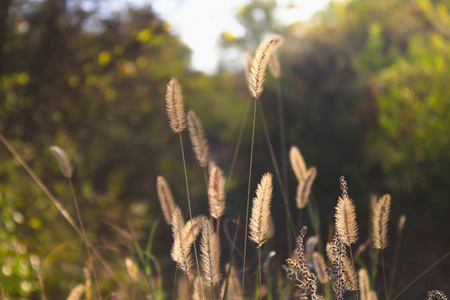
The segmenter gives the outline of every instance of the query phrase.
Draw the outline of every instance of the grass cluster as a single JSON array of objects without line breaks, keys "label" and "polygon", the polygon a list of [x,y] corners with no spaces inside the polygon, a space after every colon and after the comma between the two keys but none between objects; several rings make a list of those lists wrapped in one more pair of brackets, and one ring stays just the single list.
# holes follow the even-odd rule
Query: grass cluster
[{"label": "grass cluster", "polygon": [[[339,179],[342,195],[336,195],[337,200],[334,224],[330,227],[328,239],[320,235],[320,216],[310,197],[317,170],[314,166],[308,168],[298,147],[292,146],[288,156],[284,131],[282,95],[278,92],[280,137],[282,153],[279,158],[275,155],[260,100],[264,88],[265,74],[268,66],[279,87],[281,70],[275,51],[284,42],[281,36],[275,35],[268,38],[257,48],[253,59],[247,54],[247,81],[253,104],[252,132],[245,216],[225,217],[227,186],[223,169],[210,158],[208,141],[200,119],[192,110],[185,114],[181,84],[174,77],[167,85],[166,104],[170,127],[178,136],[184,169],[185,187],[188,221],[173,196],[168,181],[162,176],[158,176],[156,184],[162,212],[167,225],[172,228],[172,248],[169,254],[174,262],[175,278],[163,278],[157,258],[151,252],[156,225],[152,229],[148,243],[145,249],[127,232],[118,229],[134,250],[134,257],[125,257],[124,262],[128,274],[133,282],[146,281],[148,290],[144,291],[138,296],[129,292],[129,288],[115,275],[114,269],[102,256],[102,252],[87,238],[72,181],[73,168],[65,152],[57,146],[51,147],[71,190],[77,214],[74,219],[4,137],[0,134],[0,140],[32,177],[84,242],[88,260],[85,270],[85,282],[75,286],[69,295],[60,297],[72,300],[81,299],[166,299],[340,299],[351,298],[359,300],[386,299],[397,300],[408,287],[449,256],[448,252],[397,294],[393,294],[401,237],[406,218],[402,216],[399,220],[394,255],[389,275],[386,271],[383,251],[389,244],[389,229],[391,198],[388,194],[372,201],[370,232],[358,246],[360,235],[355,204],[350,198],[347,183],[343,176]],[[188,171],[186,167],[183,133],[186,127],[203,175],[209,203],[209,215],[194,215],[190,196]],[[270,159],[273,163],[274,173],[253,174],[253,159],[256,124],[256,115],[259,110],[262,120],[262,127],[271,154]],[[283,266],[274,266],[276,253],[270,249],[267,243],[281,227],[285,227],[287,253],[292,253]],[[298,182],[295,198],[297,219],[294,223],[288,190],[288,157],[294,175]],[[285,224],[275,226],[271,213],[271,201],[282,201],[285,207]],[[100,268],[113,279],[116,284],[112,291],[102,288],[101,278],[97,275]],[[302,224],[302,214],[309,214],[313,235],[307,238],[307,227]],[[435,290],[429,292],[427,299],[447,299],[443,291]],[[44,278],[38,277],[42,299],[46,299]],[[253,175],[261,177],[255,192],[251,189]],[[274,184],[278,185],[282,199],[273,199]],[[375,286],[378,275],[383,278],[383,287]],[[236,154],[241,145],[242,131],[236,146]],[[228,175],[230,179],[235,163],[235,155]],[[366,262],[362,259],[364,253],[369,253],[370,261]],[[163,289],[163,283],[173,287],[171,292]],[[250,247],[257,253],[256,257],[249,257]],[[243,246],[237,240],[243,240]]]}]

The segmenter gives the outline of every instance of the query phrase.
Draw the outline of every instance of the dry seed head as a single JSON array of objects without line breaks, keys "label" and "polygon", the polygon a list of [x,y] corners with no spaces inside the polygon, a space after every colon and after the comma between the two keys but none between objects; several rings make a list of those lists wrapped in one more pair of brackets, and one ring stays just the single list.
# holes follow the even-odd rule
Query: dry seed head
[{"label": "dry seed head", "polygon": [[73,168],[69,161],[67,156],[65,152],[60,147],[56,146],[52,146],[51,145],[50,150],[55,157],[57,158],[60,168],[61,171],[64,177],[71,179],[73,172]]},{"label": "dry seed head", "polygon": [[343,256],[342,260],[343,260],[344,265],[344,269],[345,289],[348,290],[354,291],[358,290],[358,283],[356,274],[355,270],[351,261],[347,256]]},{"label": "dry seed head", "polygon": [[202,275],[204,279],[204,283],[209,286],[212,286],[219,282],[220,276],[220,252],[219,239],[217,235],[214,231],[213,226],[209,219],[205,218],[202,223],[202,232],[200,245],[200,249],[201,253],[200,256],[202,272]]},{"label": "dry seed head", "polygon": [[209,207],[210,212],[211,216],[217,219],[221,217],[225,209],[225,181],[223,173],[220,168],[216,166],[212,171],[210,175],[208,191]]},{"label": "dry seed head", "polygon": [[267,173],[263,175],[263,176],[257,188],[256,196],[253,200],[252,213],[249,226],[250,232],[250,239],[256,243],[258,248],[268,239],[270,230],[270,209],[272,197],[272,179],[273,177],[271,173]]},{"label": "dry seed head", "polygon": [[194,112],[190,110],[187,116],[189,128],[189,132],[194,151],[201,167],[206,167],[208,162],[209,148],[208,142],[205,136],[204,129],[200,120]]},{"label": "dry seed head", "polygon": [[305,179],[307,170],[305,162],[301,153],[298,147],[294,146],[292,146],[290,150],[289,156],[290,158],[291,166],[296,176],[298,181],[300,182]]},{"label": "dry seed head", "polygon": [[336,221],[335,223],[336,229],[340,236],[344,244],[349,245],[355,243],[358,239],[358,227],[356,221],[355,207],[351,199],[347,197],[339,197],[338,203],[336,207]]},{"label": "dry seed head", "polygon": [[139,271],[139,267],[138,266],[131,258],[127,257],[125,259],[125,264],[127,268],[127,271],[130,276],[134,282],[138,282]]},{"label": "dry seed head", "polygon": [[248,88],[251,93],[252,89],[250,83],[250,71],[252,66],[252,62],[253,60],[250,54],[246,52],[244,53],[245,65],[245,72],[246,80],[248,87]]},{"label": "dry seed head", "polygon": [[379,249],[383,249],[387,246],[388,242],[388,229],[387,225],[389,218],[391,199],[390,195],[386,194],[380,198],[376,206],[374,214],[372,223],[373,227],[373,239],[374,247]]},{"label": "dry seed head", "polygon": [[158,176],[157,179],[157,190],[158,196],[163,214],[167,224],[172,225],[172,219],[173,213],[175,206],[175,204],[171,191],[167,182],[162,176]]},{"label": "dry seed head", "polygon": [[375,291],[370,291],[369,296],[369,300],[378,300],[378,299],[377,295]]},{"label": "dry seed head", "polygon": [[308,201],[311,190],[312,185],[317,174],[317,171],[315,167],[310,167],[312,168],[308,169],[305,175],[305,179],[300,181],[297,190],[296,200],[297,208],[302,209],[305,207]]},{"label": "dry seed head", "polygon": [[277,55],[275,54],[277,53],[273,53],[269,61],[269,69],[273,77],[278,79],[280,77],[281,69],[279,60]]},{"label": "dry seed head", "polygon": [[278,47],[282,44],[284,40],[282,36],[278,35],[273,35],[264,40],[258,47],[252,62],[252,66],[250,70],[250,76],[249,80],[250,90],[254,98],[258,98],[263,91],[263,87],[265,75],[266,68],[272,54],[275,50]]},{"label": "dry seed head", "polygon": [[190,272],[193,265],[192,254],[191,256],[190,248],[186,247],[185,242],[184,242],[188,237],[183,229],[185,226],[184,218],[180,208],[176,206],[173,213],[172,220],[172,233],[174,241],[171,251],[171,256],[174,261],[177,262],[178,267],[188,275]]},{"label": "dry seed head", "polygon": [[406,221],[406,215],[401,215],[399,219],[398,226],[398,232],[401,233],[403,231],[404,225]]},{"label": "dry seed head", "polygon": [[67,296],[67,300],[77,300],[81,299],[81,298],[83,294],[86,290],[86,287],[82,284],[78,284],[77,286],[72,289],[68,297]]},{"label": "dry seed head", "polygon": [[170,126],[172,130],[176,133],[182,132],[186,127],[186,118],[183,101],[183,96],[181,86],[176,78],[172,78],[167,85],[166,96],[166,108],[169,119]]},{"label": "dry seed head", "polygon": [[369,279],[367,271],[368,270],[361,268],[358,273],[359,275],[359,280],[360,292],[361,300],[370,300],[369,297],[370,287],[369,283]]},{"label": "dry seed head", "polygon": [[322,284],[325,284],[328,280],[327,274],[325,272],[326,265],[323,256],[318,252],[314,252],[312,258],[313,256],[313,263],[315,271],[316,271],[317,277]]}]

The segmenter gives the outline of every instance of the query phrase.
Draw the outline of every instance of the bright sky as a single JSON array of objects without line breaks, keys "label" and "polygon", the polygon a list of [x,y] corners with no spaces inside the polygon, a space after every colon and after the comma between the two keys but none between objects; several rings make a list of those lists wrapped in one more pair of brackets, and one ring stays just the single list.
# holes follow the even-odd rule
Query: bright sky
[{"label": "bright sky", "polygon": [[[233,34],[237,36],[243,34],[243,30],[237,22],[234,16],[236,12],[240,7],[249,3],[249,0],[141,0],[134,0],[131,2],[150,3],[161,18],[169,22],[172,26],[171,31],[179,36],[193,51],[192,62],[192,68],[200,70],[209,73],[214,72],[217,65],[219,53],[217,46],[221,33],[228,30]],[[314,13],[323,8],[328,4],[329,0],[277,0],[278,5],[277,18],[287,24],[297,21],[306,21],[310,20]]]}]

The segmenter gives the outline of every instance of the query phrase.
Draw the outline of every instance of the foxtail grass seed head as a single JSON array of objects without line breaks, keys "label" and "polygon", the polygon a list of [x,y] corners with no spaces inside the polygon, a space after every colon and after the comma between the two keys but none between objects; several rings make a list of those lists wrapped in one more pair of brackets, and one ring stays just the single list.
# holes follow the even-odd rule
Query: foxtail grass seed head
[{"label": "foxtail grass seed head", "polygon": [[245,52],[244,54],[245,66],[245,74],[246,80],[248,87],[249,91],[252,92],[252,88],[250,84],[250,76],[251,72],[250,72],[252,65],[253,59],[251,55],[249,53]]},{"label": "foxtail grass seed head", "polygon": [[326,266],[325,261],[322,255],[318,252],[314,252],[312,258],[313,256],[313,265],[320,283],[324,284],[328,282],[327,274],[326,274],[325,270]]},{"label": "foxtail grass seed head", "polygon": [[305,175],[305,179],[300,181],[297,189],[296,200],[296,205],[298,209],[303,209],[307,204],[311,191],[312,185],[317,174],[317,170],[315,167],[311,167],[311,168],[307,170]]},{"label": "foxtail grass seed head", "polygon": [[367,271],[368,270],[361,268],[358,273],[359,277],[360,294],[361,300],[370,300],[369,296],[370,290],[369,279]]},{"label": "foxtail grass seed head", "polygon": [[172,220],[172,233],[174,241],[171,251],[171,256],[174,261],[177,262],[177,266],[187,275],[190,274],[193,263],[194,265],[190,249],[191,248],[186,246],[184,241],[189,238],[188,237],[183,229],[185,226],[184,218],[180,208],[176,206],[173,213]]},{"label": "foxtail grass seed head", "polygon": [[271,173],[265,173],[257,187],[256,196],[253,200],[252,212],[249,226],[250,232],[250,239],[256,243],[258,248],[260,248],[264,242],[268,240],[270,229],[270,208],[271,204],[273,187],[272,184],[272,179],[273,177]]},{"label": "foxtail grass seed head", "polygon": [[301,153],[298,147],[294,146],[292,146],[290,150],[289,156],[290,158],[291,166],[297,179],[300,183],[302,181],[306,178],[306,174],[307,170],[305,162]]},{"label": "foxtail grass seed head", "polygon": [[273,52],[283,43],[284,39],[281,35],[273,35],[264,40],[258,47],[252,62],[252,66],[250,70],[250,81],[249,79],[250,90],[254,98],[258,99],[263,90],[263,86],[265,78],[265,73],[268,63]]},{"label": "foxtail grass seed head", "polygon": [[217,219],[223,215],[225,208],[225,181],[223,173],[220,168],[216,166],[212,171],[210,175],[208,191],[209,208],[211,216]]},{"label": "foxtail grass seed head", "polygon": [[376,206],[373,218],[373,239],[374,247],[380,249],[384,249],[388,244],[388,229],[387,225],[389,220],[390,207],[391,203],[391,199],[390,195],[386,194],[380,198]]},{"label": "foxtail grass seed head", "polygon": [[83,284],[79,284],[73,288],[70,293],[68,297],[67,296],[67,300],[80,300],[84,293],[85,293],[86,289],[86,288]]},{"label": "foxtail grass seed head", "polygon": [[214,231],[213,226],[209,219],[205,218],[202,223],[202,232],[200,246],[200,252],[201,250],[200,259],[201,263],[202,275],[204,279],[204,283],[209,286],[213,286],[219,282],[220,276],[220,252],[219,239],[217,235]]},{"label": "foxtail grass seed head", "polygon": [[167,85],[166,96],[166,108],[168,116],[171,129],[176,133],[182,132],[186,127],[186,116],[184,108],[183,99],[182,89],[180,84],[176,78],[172,78]]},{"label": "foxtail grass seed head", "polygon": [[157,192],[161,207],[165,220],[167,224],[172,225],[172,218],[175,206],[175,204],[171,191],[167,182],[162,176],[158,176],[157,179]]},{"label": "foxtail grass seed head", "polygon": [[203,126],[200,120],[194,112],[190,110],[187,116],[189,128],[189,132],[194,151],[201,167],[206,167],[208,163],[209,147],[208,142],[206,138]]},{"label": "foxtail grass seed head", "polygon": [[356,222],[356,218],[355,207],[351,199],[346,196],[345,198],[340,197],[337,204],[336,208],[335,223],[336,229],[340,236],[342,241],[346,245],[350,245],[354,243],[358,240],[358,227]]},{"label": "foxtail grass seed head", "polygon": [[406,219],[406,214],[405,216],[404,214],[400,216],[398,224],[398,232],[401,233],[403,231],[404,225],[406,221],[407,217]]},{"label": "foxtail grass seed head", "polygon": [[127,268],[127,272],[134,282],[138,282],[139,272],[139,268],[137,264],[129,257],[126,257],[125,260],[125,264]]},{"label": "foxtail grass seed head", "polygon": [[433,291],[428,291],[427,300],[437,299],[442,300],[447,300],[447,298],[443,291],[437,290],[431,290]]},{"label": "foxtail grass seed head", "polygon": [[55,157],[57,158],[60,168],[61,171],[64,177],[71,179],[73,172],[73,168],[69,161],[69,160],[65,152],[60,147],[56,146],[52,146],[51,145],[50,150]]},{"label": "foxtail grass seed head", "polygon": [[280,77],[281,71],[280,63],[277,55],[275,54],[277,53],[273,53],[269,61],[269,68],[270,72],[274,78],[278,79]]},{"label": "foxtail grass seed head", "polygon": [[310,267],[312,264],[312,255],[317,244],[318,244],[318,240],[317,236],[311,236],[311,237],[307,239],[305,249],[306,247],[305,254],[306,262]]}]

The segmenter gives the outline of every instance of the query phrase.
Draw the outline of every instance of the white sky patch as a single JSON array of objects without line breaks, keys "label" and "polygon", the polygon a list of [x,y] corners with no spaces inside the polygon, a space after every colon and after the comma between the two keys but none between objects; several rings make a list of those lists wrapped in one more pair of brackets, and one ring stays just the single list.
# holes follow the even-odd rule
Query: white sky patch
[{"label": "white sky patch", "polygon": [[[156,13],[164,20],[168,21],[172,26],[171,32],[180,36],[181,40],[193,50],[192,61],[192,68],[208,73],[212,73],[216,70],[219,57],[219,50],[217,45],[221,34],[225,31],[229,31],[238,37],[244,33],[243,29],[237,22],[235,18],[236,11],[241,7],[249,3],[251,1],[239,0],[156,0],[152,1],[144,0],[128,0],[127,2],[135,4],[151,4]],[[323,8],[328,4],[329,0],[278,0],[277,3],[279,7],[276,12],[276,17],[286,25],[298,21],[306,21],[310,20],[314,13]]]}]

